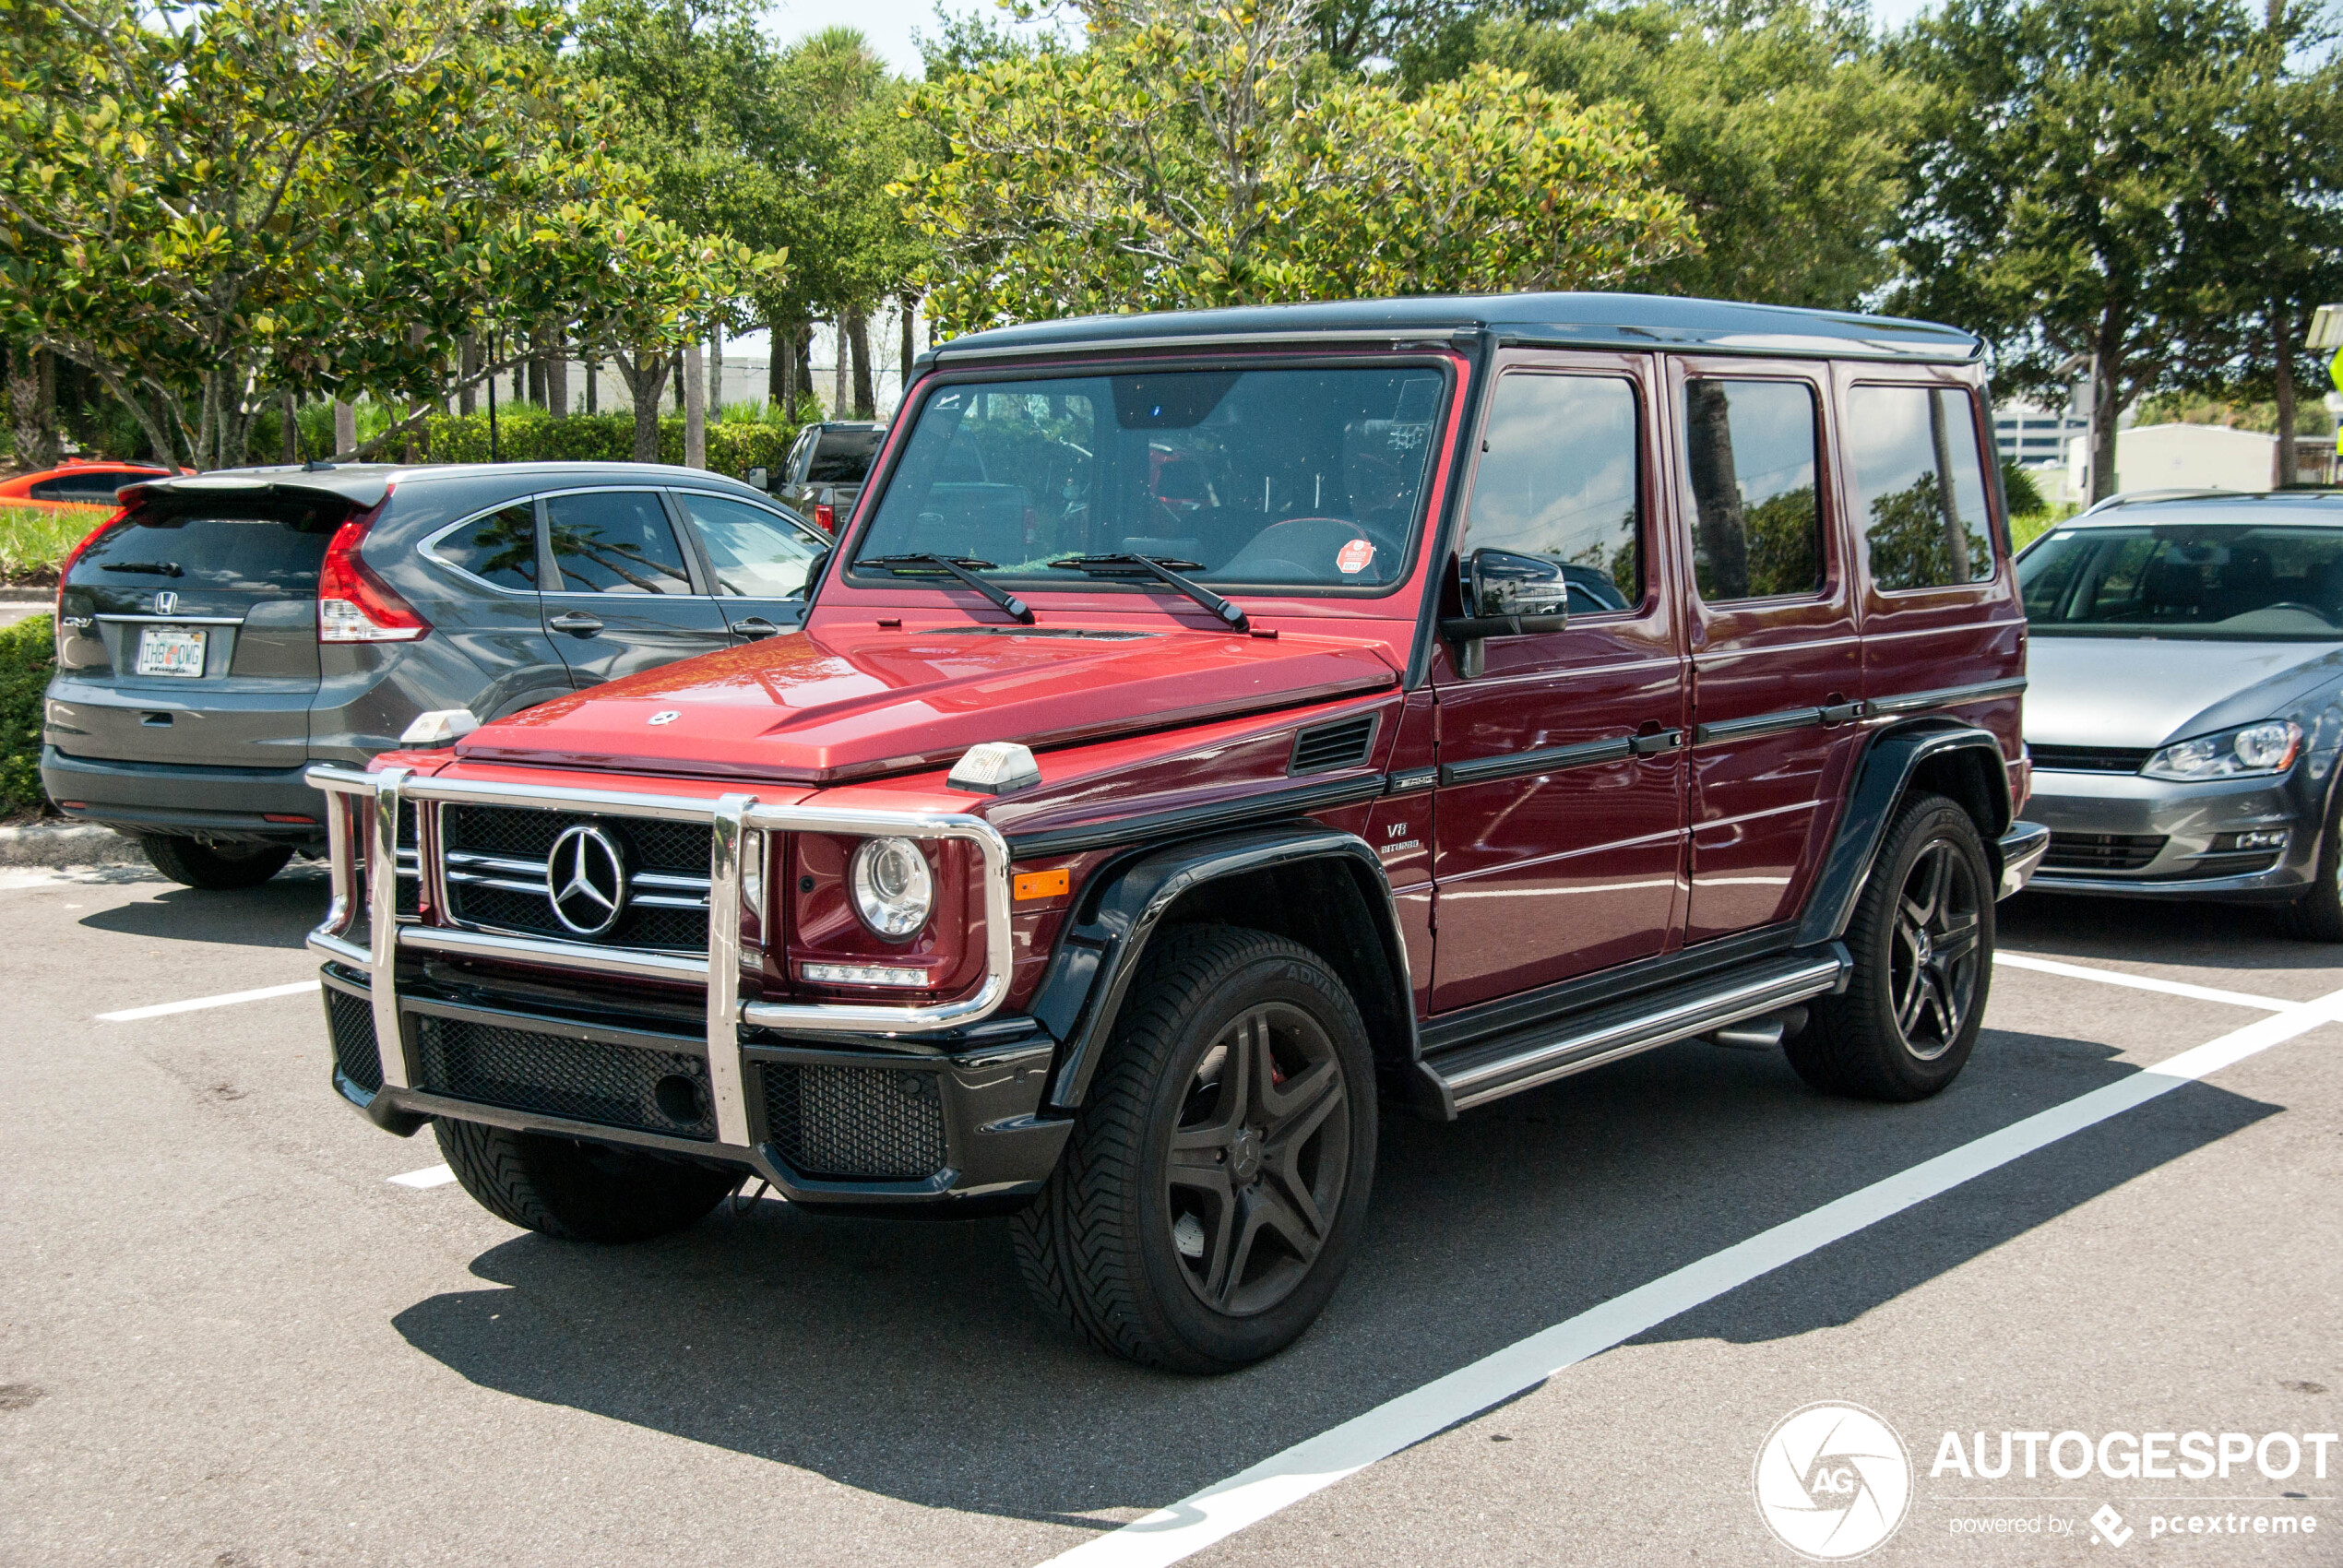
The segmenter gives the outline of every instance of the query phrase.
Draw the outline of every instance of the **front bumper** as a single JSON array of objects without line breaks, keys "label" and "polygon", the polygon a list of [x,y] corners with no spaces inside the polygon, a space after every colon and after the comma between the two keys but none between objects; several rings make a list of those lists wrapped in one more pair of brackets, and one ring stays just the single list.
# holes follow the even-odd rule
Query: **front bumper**
[{"label": "front bumper", "polygon": [[[1041,1114],[1057,1042],[1032,1018],[994,1016],[1006,992],[1011,959],[1007,845],[989,825],[970,816],[761,806],[743,794],[704,799],[422,778],[398,767],[370,774],[321,766],[310,777],[327,795],[334,877],[331,911],[308,943],[322,956],[339,1092],[385,1129],[407,1134],[437,1116],[631,1146],[755,1172],[791,1201],[863,1206],[946,1206],[1031,1194],[1049,1177],[1072,1123]],[[650,952],[423,925],[398,915],[398,876],[365,876],[358,867],[389,865],[401,810],[448,802],[701,822],[710,826],[709,953]],[[980,849],[986,901],[987,969],[974,995],[956,1003],[910,1006],[743,1001],[743,928],[767,932],[761,877],[743,876],[743,859],[761,864],[761,834],[794,831],[960,838]],[[543,982],[563,973],[698,985],[705,992],[704,1028],[685,1033],[674,1016],[621,1018]],[[525,1001],[492,978],[508,965],[535,973]]]},{"label": "front bumper", "polygon": [[[2302,799],[2304,782],[2290,777],[2185,784],[2135,775],[2046,770],[2037,766],[2024,817],[2051,830],[2051,849],[2029,885],[2036,891],[2139,897],[2283,901],[2297,897],[2317,874],[2319,811]],[[2283,848],[2240,851],[2223,847],[2238,833],[2285,831]]]}]

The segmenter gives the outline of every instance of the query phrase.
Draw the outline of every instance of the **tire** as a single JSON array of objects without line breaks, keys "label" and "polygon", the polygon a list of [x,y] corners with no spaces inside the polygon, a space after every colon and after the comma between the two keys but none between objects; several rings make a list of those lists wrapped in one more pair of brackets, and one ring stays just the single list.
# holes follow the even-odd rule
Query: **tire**
[{"label": "tire", "polygon": [[2284,923],[2289,934],[2300,940],[2329,944],[2343,943],[2343,789],[2337,790],[2324,822],[2313,885],[2284,909]]},{"label": "tire", "polygon": [[293,849],[283,845],[214,847],[183,836],[141,836],[137,841],[154,867],[173,881],[199,889],[223,891],[254,887],[268,882],[291,859]]},{"label": "tire", "polygon": [[1873,1100],[1913,1101],[1940,1092],[1956,1077],[1972,1051],[1988,999],[1994,939],[1994,881],[1979,832],[1965,809],[1941,795],[1920,793],[1905,802],[1885,837],[1844,937],[1855,965],[1846,992],[1811,1003],[1809,1026],[1785,1046],[1790,1063],[1809,1084],[1826,1092]]},{"label": "tire", "polygon": [[1374,1062],[1357,1006],[1344,987],[1314,954],[1292,942],[1255,931],[1208,925],[1173,930],[1145,956],[1058,1168],[1041,1194],[1015,1219],[1015,1246],[1029,1286],[1045,1313],[1108,1352],[1153,1367],[1200,1374],[1231,1371],[1271,1355],[1301,1336],[1330,1300],[1354,1247],[1369,1195],[1377,1141]]},{"label": "tire", "polygon": [[696,1223],[741,1183],[741,1175],[636,1152],[442,1118],[434,1123],[434,1136],[458,1182],[482,1206],[510,1223],[564,1240],[608,1243],[640,1241],[684,1229]]}]

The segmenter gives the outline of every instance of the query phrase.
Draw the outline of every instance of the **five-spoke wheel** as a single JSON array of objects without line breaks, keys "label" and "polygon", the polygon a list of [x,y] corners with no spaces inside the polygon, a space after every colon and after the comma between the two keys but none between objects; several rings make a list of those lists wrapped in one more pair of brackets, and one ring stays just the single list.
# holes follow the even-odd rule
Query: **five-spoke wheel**
[{"label": "five-spoke wheel", "polygon": [[1951,838],[1930,839],[1906,874],[1897,907],[1889,982],[1896,1021],[1907,1049],[1919,1060],[1933,1061],[1954,1047],[1969,1016],[1977,971],[1980,923],[1979,882],[1969,861]]},{"label": "five-spoke wheel", "polygon": [[1270,1355],[1303,1333],[1332,1295],[1354,1242],[1372,1179],[1377,1125],[1373,1057],[1354,1000],[1319,956],[1285,938],[1227,926],[1193,926],[1158,936],[1128,993],[1059,1166],[1041,1195],[1017,1218],[1017,1248],[1029,1285],[1043,1308],[1105,1349],[1148,1364],[1198,1372],[1229,1370]]}]

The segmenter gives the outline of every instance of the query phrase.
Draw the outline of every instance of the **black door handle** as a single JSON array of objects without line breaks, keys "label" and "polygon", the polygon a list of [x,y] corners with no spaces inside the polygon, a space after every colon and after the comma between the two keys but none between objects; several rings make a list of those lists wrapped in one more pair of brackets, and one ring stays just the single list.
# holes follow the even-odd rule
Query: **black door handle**
[{"label": "black door handle", "polygon": [[780,626],[762,616],[751,616],[731,624],[731,630],[736,634],[753,640],[759,640],[779,635],[783,630]]},{"label": "black door handle", "polygon": [[1682,730],[1670,729],[1648,734],[1638,734],[1630,738],[1631,752],[1636,755],[1649,755],[1675,750],[1681,747],[1683,741]]},{"label": "black door handle", "polygon": [[546,624],[550,629],[572,635],[582,638],[591,636],[603,629],[604,623],[585,612],[572,611],[552,619]]}]

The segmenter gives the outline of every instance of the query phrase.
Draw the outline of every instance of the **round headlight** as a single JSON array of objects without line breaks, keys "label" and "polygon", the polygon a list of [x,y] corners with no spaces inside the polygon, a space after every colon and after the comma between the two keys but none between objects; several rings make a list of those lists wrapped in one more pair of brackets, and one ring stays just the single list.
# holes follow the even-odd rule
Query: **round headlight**
[{"label": "round headlight", "polygon": [[898,940],[915,934],[926,925],[934,904],[934,881],[925,858],[915,841],[899,837],[866,839],[856,849],[851,861],[850,881],[856,912],[869,928],[881,936]]}]

